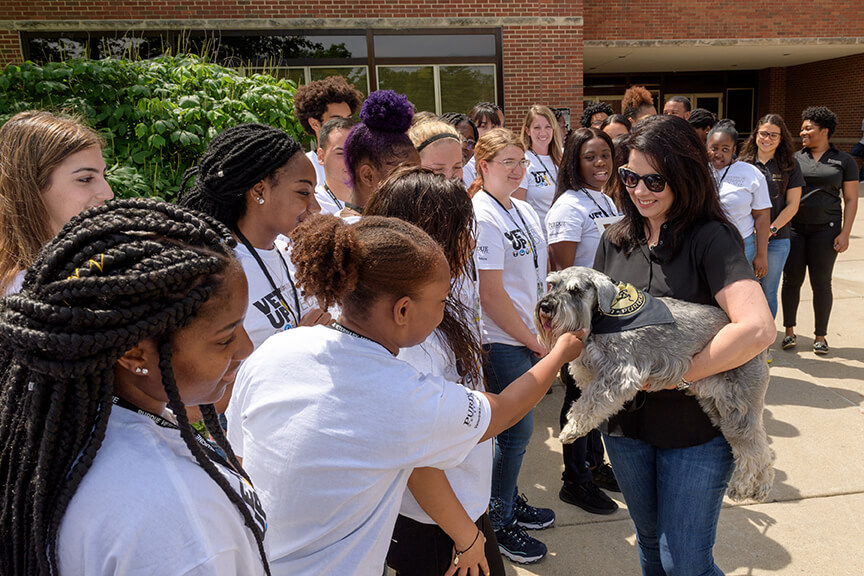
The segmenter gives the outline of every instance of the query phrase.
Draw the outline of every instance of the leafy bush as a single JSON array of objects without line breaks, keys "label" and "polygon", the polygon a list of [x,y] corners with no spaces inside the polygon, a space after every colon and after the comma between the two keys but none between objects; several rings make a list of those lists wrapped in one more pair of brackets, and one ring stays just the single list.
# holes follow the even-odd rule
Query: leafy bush
[{"label": "leafy bush", "polygon": [[234,70],[209,63],[197,56],[164,56],[150,60],[98,60],[76,59],[37,65],[30,62],[7,66],[0,74],[0,125],[17,112],[32,109],[44,109],[78,114],[105,137],[106,145],[105,156],[109,166],[109,180],[117,197],[149,196],[175,201],[185,170],[196,162],[211,138],[226,128],[240,123],[261,122],[284,130],[302,142],[305,138],[303,130],[293,114],[294,82],[259,74],[247,78]]}]

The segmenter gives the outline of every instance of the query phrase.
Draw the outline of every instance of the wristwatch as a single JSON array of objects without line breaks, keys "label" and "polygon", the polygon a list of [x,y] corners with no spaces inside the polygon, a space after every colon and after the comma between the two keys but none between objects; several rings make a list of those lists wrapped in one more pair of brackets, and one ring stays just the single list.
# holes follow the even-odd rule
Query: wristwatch
[{"label": "wristwatch", "polygon": [[682,391],[687,389],[691,387],[692,383],[684,378],[682,377],[676,388],[677,390]]},{"label": "wristwatch", "polygon": [[772,236],[776,235],[778,231],[778,229],[776,226],[772,225],[769,228],[769,230]]}]

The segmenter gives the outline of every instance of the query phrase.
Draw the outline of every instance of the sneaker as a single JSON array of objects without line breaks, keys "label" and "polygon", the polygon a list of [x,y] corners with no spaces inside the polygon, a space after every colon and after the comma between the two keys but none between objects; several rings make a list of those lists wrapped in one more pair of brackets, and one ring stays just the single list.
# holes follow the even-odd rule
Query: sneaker
[{"label": "sneaker", "polygon": [[829,348],[826,341],[815,341],[813,344],[813,351],[818,355],[827,355],[829,352]]},{"label": "sneaker", "polygon": [[769,365],[773,363],[773,355],[771,350],[769,347],[766,352],[766,361]]},{"label": "sneaker", "polygon": [[621,491],[616,479],[612,468],[609,464],[605,462],[592,470],[593,482],[596,485],[606,490],[620,493]]},{"label": "sneaker", "polygon": [[517,523],[524,528],[528,529],[537,530],[543,529],[552,525],[555,520],[555,514],[553,510],[545,508],[539,508],[528,505],[524,494],[517,496],[514,505],[514,511]]},{"label": "sneaker", "polygon": [[495,531],[495,535],[498,542],[500,552],[511,561],[522,564],[527,564],[539,561],[547,554],[547,548],[545,544],[529,536],[523,527],[519,526],[515,521],[507,527]]},{"label": "sneaker", "polygon": [[785,336],[782,341],[782,348],[783,350],[794,348],[797,344],[797,336],[793,334],[794,335]]},{"label": "sneaker", "polygon": [[559,492],[559,498],[564,502],[575,505],[590,513],[606,515],[614,513],[618,509],[618,505],[610,498],[597,486],[592,482],[579,483],[571,482],[565,482]]}]

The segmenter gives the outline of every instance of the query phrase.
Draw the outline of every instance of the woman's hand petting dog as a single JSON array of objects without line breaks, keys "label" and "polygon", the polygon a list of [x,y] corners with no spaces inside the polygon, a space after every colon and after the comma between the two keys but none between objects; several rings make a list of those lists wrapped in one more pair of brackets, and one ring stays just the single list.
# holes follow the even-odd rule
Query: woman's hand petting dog
[{"label": "woman's hand petting dog", "polygon": [[568,363],[576,359],[581,353],[584,347],[584,343],[582,340],[586,333],[586,329],[582,329],[572,332],[567,332],[558,337],[549,354],[556,354],[560,355],[560,360],[561,364]]}]

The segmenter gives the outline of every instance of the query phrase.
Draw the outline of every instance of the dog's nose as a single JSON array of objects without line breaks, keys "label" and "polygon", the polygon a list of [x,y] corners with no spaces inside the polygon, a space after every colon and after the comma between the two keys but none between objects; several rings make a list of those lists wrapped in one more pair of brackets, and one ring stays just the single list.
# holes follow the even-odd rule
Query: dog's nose
[{"label": "dog's nose", "polygon": [[543,313],[548,315],[552,313],[553,307],[550,302],[546,300],[542,300],[539,304],[539,310]]}]

